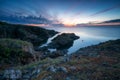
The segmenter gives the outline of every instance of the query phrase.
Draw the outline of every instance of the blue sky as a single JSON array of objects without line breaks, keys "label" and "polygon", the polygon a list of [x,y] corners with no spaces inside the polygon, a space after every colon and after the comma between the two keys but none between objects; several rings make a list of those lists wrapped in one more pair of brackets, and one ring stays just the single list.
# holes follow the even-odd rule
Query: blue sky
[{"label": "blue sky", "polygon": [[39,17],[41,15],[46,18],[53,21],[55,23],[72,24],[86,23],[93,22],[99,22],[114,19],[119,19],[120,17],[120,0],[0,0],[0,16],[23,16],[25,17],[30,16]]}]

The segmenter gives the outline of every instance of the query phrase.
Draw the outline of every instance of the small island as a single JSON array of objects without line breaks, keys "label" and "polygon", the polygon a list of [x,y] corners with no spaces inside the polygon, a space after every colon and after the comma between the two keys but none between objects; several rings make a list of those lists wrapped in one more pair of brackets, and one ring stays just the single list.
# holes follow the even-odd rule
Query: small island
[{"label": "small island", "polygon": [[59,35],[53,39],[51,43],[49,45],[50,48],[65,49],[67,49],[71,47],[74,41],[75,40],[80,38],[73,33],[64,33],[60,35]]}]

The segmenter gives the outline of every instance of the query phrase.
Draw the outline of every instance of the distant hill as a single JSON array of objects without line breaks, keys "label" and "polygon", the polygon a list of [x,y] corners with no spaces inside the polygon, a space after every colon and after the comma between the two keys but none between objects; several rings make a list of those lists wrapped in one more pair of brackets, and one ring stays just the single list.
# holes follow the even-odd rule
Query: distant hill
[{"label": "distant hill", "polygon": [[111,20],[102,22],[103,23],[116,23],[120,22],[120,19],[113,19],[115,20]]}]

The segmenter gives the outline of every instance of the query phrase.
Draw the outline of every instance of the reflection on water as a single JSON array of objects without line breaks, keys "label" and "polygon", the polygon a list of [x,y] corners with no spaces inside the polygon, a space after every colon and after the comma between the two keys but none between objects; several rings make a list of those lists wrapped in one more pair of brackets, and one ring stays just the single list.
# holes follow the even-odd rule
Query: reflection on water
[{"label": "reflection on water", "polygon": [[41,47],[47,46],[50,42],[51,44],[52,39],[53,39],[62,33],[59,33],[57,34],[52,37],[48,39],[46,43],[40,46]]},{"label": "reflection on water", "polygon": [[[46,29],[52,29],[59,32],[64,33],[74,33],[81,38],[77,39],[79,40],[75,40],[73,46],[68,49],[68,53],[72,53],[79,49],[80,48],[88,46],[97,44],[101,42],[103,42],[109,40],[120,39],[120,27],[110,27],[112,26],[108,27],[109,26],[105,27],[74,27],[70,28],[64,27],[46,27]],[[46,44],[50,43],[51,40],[58,35],[60,34],[58,34],[53,37],[48,39],[48,43]]]}]

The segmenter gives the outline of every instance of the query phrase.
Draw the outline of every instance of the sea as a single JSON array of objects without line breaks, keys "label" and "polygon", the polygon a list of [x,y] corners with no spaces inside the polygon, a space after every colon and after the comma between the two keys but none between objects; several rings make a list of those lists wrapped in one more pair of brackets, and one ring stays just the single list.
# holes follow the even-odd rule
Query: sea
[{"label": "sea", "polygon": [[[43,27],[50,30],[54,30],[59,32],[61,32],[52,37],[48,39],[47,43],[46,43],[41,46],[45,46],[50,43],[52,39],[59,35],[63,33],[74,33],[81,38],[78,38],[80,39],[75,40],[73,44],[68,50],[68,54],[69,54],[73,53],[81,48],[89,46],[98,44],[102,42],[108,41],[109,40],[113,40],[120,39],[120,26],[91,26],[75,27],[61,27],[63,26],[59,27],[55,27],[56,26],[52,27]],[[53,50],[54,52],[54,49],[50,49],[51,51]]]}]

